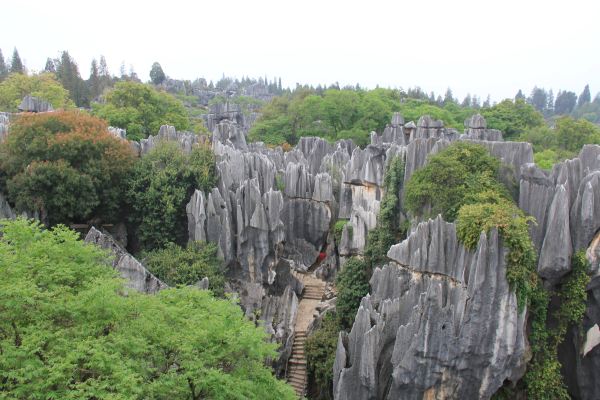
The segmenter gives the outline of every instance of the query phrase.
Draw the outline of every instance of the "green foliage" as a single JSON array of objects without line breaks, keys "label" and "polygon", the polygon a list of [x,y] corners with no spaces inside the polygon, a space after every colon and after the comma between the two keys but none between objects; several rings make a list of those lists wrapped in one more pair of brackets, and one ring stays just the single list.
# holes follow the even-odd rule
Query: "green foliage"
[{"label": "green foliage", "polygon": [[214,160],[214,156],[209,148],[200,146],[195,148],[189,156],[183,153],[176,144],[166,142],[161,144],[138,162],[129,181],[128,199],[133,210],[132,219],[138,226],[142,243],[144,248],[155,248],[170,242],[185,243],[185,223],[186,219],[185,206],[194,189],[208,190],[212,188],[216,182]]},{"label": "green foliage", "polygon": [[498,129],[502,131],[506,138],[511,138],[520,134],[532,128],[538,127],[542,126],[544,122],[542,114],[537,111],[533,106],[520,99],[515,101],[507,99],[492,107],[482,110],[482,114],[486,119],[488,128]]},{"label": "green foliage", "polygon": [[333,230],[336,243],[340,244],[344,227],[347,226],[351,227],[351,226],[346,219],[341,219],[337,221],[336,222]]},{"label": "green foliage", "polygon": [[128,139],[136,140],[157,134],[161,125],[172,125],[178,130],[184,130],[189,129],[190,123],[188,115],[182,103],[170,94],[156,90],[150,85],[128,81],[117,83],[114,88],[105,95],[105,104],[97,103],[92,104],[93,113],[98,116],[108,121],[111,126],[127,129]]},{"label": "green foliage", "polygon": [[447,103],[442,107],[424,100],[408,99],[400,104],[398,111],[402,114],[406,121],[412,120],[416,123],[421,116],[428,115],[437,120],[442,120],[445,126],[457,129],[462,130],[464,126],[464,120],[468,118],[476,112],[473,108],[467,107],[459,107],[456,103],[450,102]]},{"label": "green foliage", "polygon": [[534,159],[537,165],[544,169],[551,169],[554,164],[569,158],[574,158],[584,144],[600,144],[600,128],[592,123],[584,119],[577,120],[567,116],[556,119],[555,124],[552,128],[545,126],[533,128],[519,136],[520,140],[529,142],[533,145],[534,151]]},{"label": "green foliage", "polygon": [[464,204],[477,202],[482,193],[491,193],[492,197],[498,195],[508,198],[508,192],[497,180],[500,164],[498,160],[491,156],[485,147],[467,142],[456,142],[439,153],[429,157],[427,165],[415,172],[406,186],[404,202],[406,209],[414,215],[431,216],[441,214],[446,221],[453,221],[456,217],[459,209]]},{"label": "green foliage", "polygon": [[149,75],[153,84],[158,85],[162,83],[166,78],[166,76],[161,66],[158,62],[154,62],[152,65]]},{"label": "green foliage", "polygon": [[209,288],[215,296],[223,297],[225,281],[222,261],[217,258],[217,248],[215,244],[211,243],[191,242],[184,248],[173,243],[169,243],[162,249],[158,249],[148,252],[144,257],[144,265],[158,278],[170,286],[189,285],[193,285],[205,277],[209,277]]},{"label": "green foliage", "polygon": [[356,257],[352,257],[345,263],[341,272],[339,272],[336,281],[336,285],[338,292],[336,307],[336,311],[341,329],[350,329],[354,321],[356,313],[362,298],[369,292],[369,281],[370,277],[367,266],[364,260]]},{"label": "green foliage", "polygon": [[478,244],[481,231],[489,233],[491,228],[497,228],[509,250],[507,257],[507,280],[516,293],[519,306],[522,310],[537,288],[536,261],[536,254],[528,233],[528,223],[534,220],[530,217],[526,217],[520,209],[512,202],[500,196],[489,193],[491,196],[482,196],[482,201],[472,204],[464,204],[459,211],[457,221],[457,235],[460,241],[469,249],[474,249]]},{"label": "green foliage", "polygon": [[56,109],[66,109],[74,107],[74,104],[69,97],[69,93],[56,79],[55,75],[51,73],[39,73],[41,74],[29,76],[22,74],[12,74],[0,84],[0,111],[16,112],[19,105],[25,96],[29,95],[43,99],[47,101]]},{"label": "green foliage", "polygon": [[11,126],[11,133],[0,147],[0,189],[8,193],[9,199],[19,211],[39,211],[47,217],[50,224],[88,221],[92,218],[99,218],[109,221],[116,221],[121,215],[123,193],[125,189],[125,179],[132,167],[135,159],[129,145],[109,134],[104,121],[76,111],[59,111],[51,113],[21,115]]},{"label": "green foliage", "polygon": [[375,266],[382,263],[386,260],[387,252],[392,245],[402,240],[405,236],[406,232],[400,227],[400,206],[399,193],[403,183],[404,177],[405,165],[402,156],[396,156],[389,162],[386,173],[384,177],[384,195],[382,199],[376,228],[368,233],[365,255],[366,262],[369,268],[369,276]]},{"label": "green foliage", "polygon": [[369,131],[374,130],[381,131],[390,120],[393,112],[398,109],[400,96],[399,91],[387,89],[377,89],[369,91],[363,91],[328,89],[321,96],[310,90],[298,90],[292,95],[275,98],[262,109],[262,116],[253,127],[249,134],[249,140],[260,141],[274,145],[279,145],[285,142],[295,145],[301,136],[315,136],[322,137],[330,141],[341,139],[350,139],[361,145],[366,145],[369,140]]},{"label": "green foliage", "polygon": [[184,154],[176,143],[168,142],[162,142],[138,161],[128,179],[127,201],[131,207],[130,220],[134,226],[142,248],[148,250],[162,247],[170,243],[185,244],[187,240],[187,219],[185,207],[195,189],[206,191],[212,189],[216,183],[215,161],[214,155],[209,147],[201,145],[194,147],[190,155]]},{"label": "green foliage", "polygon": [[328,313],[324,317],[318,330],[307,339],[305,347],[307,362],[307,371],[314,378],[319,394],[318,399],[327,400],[333,399],[332,387],[333,375],[333,365],[335,358],[339,329],[337,317],[335,313]]},{"label": "green foliage", "polygon": [[278,399],[295,399],[291,387],[276,379],[264,363],[266,358],[275,356],[275,346],[267,343],[264,331],[245,319],[238,305],[229,301],[215,299],[208,291],[186,288],[164,290],[155,295],[147,295],[125,289],[115,270],[111,268],[104,252],[77,239],[78,234],[61,226],[46,231],[33,222],[19,221],[3,221],[0,230],[0,329],[0,392],[5,398],[38,400],[55,399]]}]

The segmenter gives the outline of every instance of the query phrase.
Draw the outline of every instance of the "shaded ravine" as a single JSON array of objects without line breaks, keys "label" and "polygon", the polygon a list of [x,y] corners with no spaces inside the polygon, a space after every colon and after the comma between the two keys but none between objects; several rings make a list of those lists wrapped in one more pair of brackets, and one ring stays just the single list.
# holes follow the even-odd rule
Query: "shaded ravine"
[{"label": "shaded ravine", "polygon": [[291,356],[288,361],[286,377],[288,382],[300,397],[305,395],[307,380],[307,362],[305,352],[305,343],[307,336],[307,330],[315,315],[317,306],[321,301],[324,294],[326,283],[313,275],[313,273],[297,274],[297,276],[304,285],[304,290],[299,305],[294,327],[295,332]]}]

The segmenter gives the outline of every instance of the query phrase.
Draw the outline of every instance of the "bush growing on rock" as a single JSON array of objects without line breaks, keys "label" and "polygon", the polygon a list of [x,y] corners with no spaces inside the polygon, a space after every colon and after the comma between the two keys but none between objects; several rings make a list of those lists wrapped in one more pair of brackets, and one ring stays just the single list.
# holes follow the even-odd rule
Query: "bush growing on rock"
[{"label": "bush growing on rock", "polygon": [[195,146],[189,155],[184,153],[176,143],[168,142],[163,142],[138,161],[128,179],[127,201],[131,210],[130,219],[140,243],[142,249],[149,250],[163,247],[170,243],[175,243],[183,245],[187,242],[187,218],[185,206],[195,189],[206,191],[212,189],[216,183],[215,162],[214,155],[209,146],[201,145]]},{"label": "bush growing on rock", "polygon": [[5,142],[0,145],[0,190],[7,192],[9,199],[19,211],[38,211],[48,219],[49,224],[79,222],[85,222],[97,217],[105,221],[114,221],[120,218],[125,181],[136,159],[128,144],[114,137],[108,132],[106,122],[78,111],[59,111],[51,113],[21,115],[11,126],[11,130]]},{"label": "bush growing on rock", "polygon": [[446,221],[454,221],[460,208],[464,204],[479,202],[482,193],[488,193],[489,197],[510,197],[506,189],[497,179],[500,167],[500,162],[489,154],[486,148],[476,144],[465,142],[456,142],[437,154],[430,157],[426,166],[420,169],[413,174],[406,186],[404,204],[407,210],[416,215],[425,217],[441,214]]},{"label": "bush growing on rock", "polygon": [[266,342],[264,330],[245,319],[238,305],[230,301],[215,299],[209,292],[192,288],[166,289],[153,296],[126,289],[102,250],[77,239],[78,234],[61,226],[45,231],[38,224],[20,219],[12,222],[2,221],[0,228],[0,330],[0,392],[3,397],[14,399],[191,399],[295,399],[292,388],[277,380],[265,365],[265,359],[276,355],[275,346]]}]

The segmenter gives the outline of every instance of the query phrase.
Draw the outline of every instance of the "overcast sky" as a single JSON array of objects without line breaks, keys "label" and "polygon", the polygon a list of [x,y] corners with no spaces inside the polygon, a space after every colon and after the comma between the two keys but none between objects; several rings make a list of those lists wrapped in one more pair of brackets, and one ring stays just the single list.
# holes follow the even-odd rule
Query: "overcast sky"
[{"label": "overcast sky", "polygon": [[448,86],[460,99],[470,92],[484,98],[488,93],[495,100],[513,96],[520,87],[527,95],[535,85],[549,89],[569,89],[579,94],[588,82],[593,95],[600,90],[600,0],[542,1],[532,0],[472,1],[463,0],[361,1],[304,0],[291,2],[259,0],[193,1],[172,0],[156,2],[150,1],[105,0],[92,2],[59,0],[50,1],[20,0],[3,3],[0,13],[0,45],[5,59],[9,59],[15,46],[29,70],[42,70],[47,57],[58,57],[61,50],[68,50],[78,63],[83,77],[88,78],[91,59],[104,54],[112,74],[118,74],[121,63],[132,65],[142,80],[147,80],[152,62],[159,61],[167,75],[174,78],[218,80],[223,74],[236,77],[282,76],[283,86],[294,86],[296,82],[313,84],[338,82],[342,85],[359,83],[363,86],[408,87],[419,86],[425,90],[443,94]]}]

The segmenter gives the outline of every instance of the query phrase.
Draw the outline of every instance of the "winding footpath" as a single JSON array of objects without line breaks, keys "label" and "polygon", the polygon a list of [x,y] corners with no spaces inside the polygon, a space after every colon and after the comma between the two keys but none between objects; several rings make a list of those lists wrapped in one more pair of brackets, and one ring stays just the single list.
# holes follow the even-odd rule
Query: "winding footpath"
[{"label": "winding footpath", "polygon": [[301,397],[305,395],[307,380],[307,365],[305,353],[305,344],[308,326],[312,321],[316,312],[316,307],[321,301],[324,294],[326,283],[310,273],[297,275],[301,278],[304,285],[304,289],[301,298],[295,323],[295,332],[292,353],[288,362],[287,371],[287,381],[295,390],[297,394]]}]

